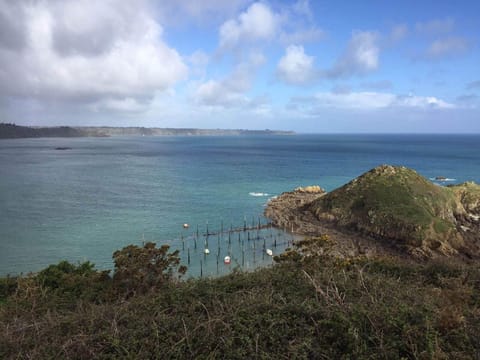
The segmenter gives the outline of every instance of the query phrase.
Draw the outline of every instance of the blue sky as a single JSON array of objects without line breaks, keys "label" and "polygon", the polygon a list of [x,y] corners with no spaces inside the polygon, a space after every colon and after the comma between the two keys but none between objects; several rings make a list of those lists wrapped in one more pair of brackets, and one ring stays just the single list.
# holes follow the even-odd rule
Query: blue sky
[{"label": "blue sky", "polygon": [[119,0],[14,1],[0,0],[0,121],[29,125],[100,125],[123,126],[276,129],[318,133],[343,132],[432,132],[451,133],[480,132],[480,1],[294,1],[202,0],[125,1]]}]

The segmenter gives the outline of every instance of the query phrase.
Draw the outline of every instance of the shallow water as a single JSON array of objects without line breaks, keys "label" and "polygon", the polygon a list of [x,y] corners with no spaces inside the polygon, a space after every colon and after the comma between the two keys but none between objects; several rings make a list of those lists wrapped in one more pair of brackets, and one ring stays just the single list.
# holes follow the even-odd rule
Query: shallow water
[{"label": "shallow water", "polygon": [[[22,139],[0,141],[0,274],[36,271],[64,259],[75,261],[91,260],[100,268],[112,268],[111,253],[128,244],[140,244],[144,241],[167,243],[180,250],[190,247],[191,255],[190,274],[199,275],[201,259],[205,273],[215,275],[218,249],[213,248],[206,259],[201,251],[193,252],[193,238],[198,223],[200,233],[206,233],[207,222],[211,231],[218,231],[222,227],[243,227],[243,221],[267,223],[261,216],[265,203],[271,197],[298,186],[318,184],[328,190],[332,190],[373,167],[385,163],[412,167],[427,178],[442,176],[450,180],[447,184],[468,181],[480,182],[480,135],[429,136],[425,135],[298,135],[294,136],[177,137]],[[255,251],[250,251],[247,243],[242,250],[242,239],[232,248],[233,262],[228,266],[223,265],[223,258],[228,252],[228,238],[223,234],[218,273],[231,271],[243,256],[244,268],[252,268],[272,261],[263,254],[263,240],[255,241]],[[287,235],[277,244],[277,252],[286,246],[291,237]],[[56,147],[70,147],[72,150],[55,150]],[[183,229],[184,222],[191,225],[188,230]],[[182,250],[182,258],[187,262],[187,254]],[[210,236],[209,240],[216,244],[217,238]]]}]

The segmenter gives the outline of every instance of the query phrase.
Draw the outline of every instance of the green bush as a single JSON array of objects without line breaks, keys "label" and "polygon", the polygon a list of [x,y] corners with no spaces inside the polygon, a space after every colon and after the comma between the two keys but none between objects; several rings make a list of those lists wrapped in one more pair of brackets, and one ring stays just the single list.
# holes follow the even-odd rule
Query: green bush
[{"label": "green bush", "polygon": [[113,254],[115,269],[113,280],[115,288],[128,296],[138,293],[145,293],[158,288],[170,281],[177,275],[180,277],[185,274],[187,267],[180,265],[179,250],[169,253],[169,245],[163,245],[159,248],[156,248],[155,243],[149,242],[142,247],[131,245],[127,246]]}]

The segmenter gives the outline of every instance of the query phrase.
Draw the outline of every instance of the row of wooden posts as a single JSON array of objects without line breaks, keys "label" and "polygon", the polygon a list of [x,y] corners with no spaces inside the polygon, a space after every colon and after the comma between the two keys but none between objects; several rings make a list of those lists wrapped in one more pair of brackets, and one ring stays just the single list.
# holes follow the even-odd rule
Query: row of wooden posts
[{"label": "row of wooden posts", "polygon": [[[218,274],[220,261],[221,243],[224,235],[228,235],[228,257],[230,260],[231,254],[231,246],[233,241],[237,240],[242,247],[242,253],[241,266],[245,267],[245,240],[252,243],[253,255],[253,262],[256,263],[256,252],[258,240],[263,240],[262,249],[262,260],[264,260],[267,249],[267,245],[266,241],[269,236],[272,240],[271,246],[276,249],[278,245],[285,245],[285,240],[277,239],[282,234],[287,234],[277,229],[277,234],[274,235],[274,228],[272,223],[261,223],[259,216],[257,223],[253,217],[250,227],[247,223],[246,218],[244,218],[243,227],[234,228],[232,224],[226,231],[222,220],[219,231],[210,231],[208,221],[206,224],[206,229],[205,233],[200,233],[199,226],[196,226],[196,230],[193,235],[194,249],[197,250],[198,246],[198,241],[203,237],[203,262],[200,258],[200,277],[203,277],[203,267],[206,263],[208,254],[210,253],[209,246],[209,238],[217,236],[217,248],[216,261]],[[182,251],[185,251],[185,241],[193,236],[186,237],[181,233]],[[187,265],[191,264],[190,246],[187,245]],[[261,236],[260,232],[266,229],[270,229],[270,234]],[[293,241],[293,236],[287,240],[286,245],[289,246]],[[185,229],[190,227],[186,224]],[[242,233],[244,235],[242,240]]]}]

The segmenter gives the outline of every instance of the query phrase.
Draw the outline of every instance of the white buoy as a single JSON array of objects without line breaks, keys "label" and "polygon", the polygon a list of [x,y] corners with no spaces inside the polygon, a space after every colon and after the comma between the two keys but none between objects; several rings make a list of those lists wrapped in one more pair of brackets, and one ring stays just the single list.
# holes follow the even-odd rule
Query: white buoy
[{"label": "white buoy", "polygon": [[270,249],[266,249],[266,254],[269,256],[273,256],[273,251]]},{"label": "white buoy", "polygon": [[230,256],[225,256],[224,261],[225,264],[229,264],[231,263],[231,259]]},{"label": "white buoy", "polygon": [[205,248],[204,253],[208,255],[210,252],[208,248]]},{"label": "white buoy", "polygon": [[189,228],[189,224],[188,223],[184,223],[183,226],[184,230],[185,229]]}]

